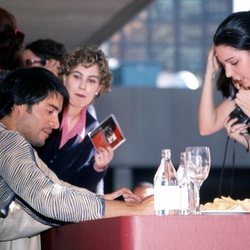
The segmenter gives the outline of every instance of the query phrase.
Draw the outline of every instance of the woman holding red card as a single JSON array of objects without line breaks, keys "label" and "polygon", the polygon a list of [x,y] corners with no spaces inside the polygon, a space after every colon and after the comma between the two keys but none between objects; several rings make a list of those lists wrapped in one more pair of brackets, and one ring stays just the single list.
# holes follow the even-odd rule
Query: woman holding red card
[{"label": "woman holding red card", "polygon": [[107,58],[101,50],[95,47],[78,48],[67,54],[62,63],[59,74],[68,90],[70,98],[69,106],[61,113],[61,124],[59,129],[54,131],[52,135],[48,138],[44,147],[38,149],[39,155],[48,166],[52,170],[56,173],[59,178],[74,185],[86,188],[94,192],[103,193],[102,180],[106,172],[108,165],[113,157],[113,149],[109,147],[95,149],[87,134],[99,125],[98,121],[89,113],[86,107],[94,102],[100,95],[109,91],[111,87],[112,75],[109,68]]}]

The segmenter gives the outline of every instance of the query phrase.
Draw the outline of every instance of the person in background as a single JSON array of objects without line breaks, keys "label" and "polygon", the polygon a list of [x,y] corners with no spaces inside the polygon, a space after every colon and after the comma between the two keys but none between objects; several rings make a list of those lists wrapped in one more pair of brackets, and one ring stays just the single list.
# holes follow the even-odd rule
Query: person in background
[{"label": "person in background", "polygon": [[[33,250],[39,242],[39,238],[36,234],[49,228],[49,226],[43,224],[37,221],[35,221],[26,213],[15,204],[12,202],[10,206],[10,211],[8,215],[4,220],[0,218],[0,250],[14,250],[18,249],[16,246],[20,247],[24,245],[25,247],[22,249],[28,249],[26,246],[30,245]],[[10,71],[22,66],[22,54],[24,47],[24,40],[25,36],[23,32],[18,29],[17,22],[15,16],[7,10],[0,7],[0,84],[3,80]],[[24,232],[30,235],[29,239],[15,241],[6,241],[13,231],[13,226],[15,227],[16,237],[18,234],[18,232]],[[31,219],[33,228],[31,231],[27,232],[27,226],[29,223]],[[0,203],[4,202],[3,201],[3,197],[0,197]],[[1,213],[5,211],[1,211]]]},{"label": "person in background", "polygon": [[[49,70],[55,74],[57,76],[58,76],[61,63],[67,51],[65,45],[52,39],[38,39],[26,45],[26,46],[22,54],[22,62],[23,66],[28,67],[43,67]],[[88,110],[93,117],[97,119],[97,116],[95,108],[93,105],[89,105]]]},{"label": "person in background", "polygon": [[154,191],[154,187],[152,183],[148,182],[140,182],[134,187],[133,192],[133,193],[143,199],[148,196],[153,195]]},{"label": "person in background", "polygon": [[101,148],[95,149],[88,135],[89,132],[96,128],[99,124],[97,120],[88,112],[87,107],[91,104],[101,95],[110,91],[112,78],[111,72],[109,68],[107,59],[102,50],[96,47],[84,47],[77,48],[67,54],[61,64],[61,68],[59,74],[63,81],[69,93],[70,99],[69,104],[64,110],[60,118],[60,128],[54,131],[48,139],[43,147],[37,149],[40,157],[48,166],[52,170],[56,173],[59,178],[74,185],[86,188],[94,192],[101,194],[104,192],[103,187],[103,178],[107,170],[108,165],[112,159],[114,153],[112,147]]},{"label": "person in background", "polygon": [[4,9],[0,7],[0,81],[5,75],[6,71],[12,70],[22,65],[22,54],[24,46],[24,39],[25,35],[18,29],[16,19],[11,13]]},{"label": "person in background", "polygon": [[[241,12],[237,12],[230,15],[219,25],[214,35],[213,42],[214,40],[214,50],[217,59],[224,69],[227,77],[232,79],[235,87],[238,91],[235,100],[235,104],[250,118],[250,73],[249,69],[250,63],[250,11],[243,11]],[[237,122],[238,118],[231,119],[230,117],[227,117],[224,124],[228,134],[231,138],[243,144],[249,152],[249,139],[250,141],[248,126],[247,124]]]},{"label": "person in background", "polygon": [[51,39],[40,39],[35,41],[34,41],[26,45],[25,49],[23,52],[22,57],[23,65],[27,67],[43,67],[49,70],[55,74],[57,76],[58,76],[58,72],[63,58],[66,53],[66,49],[64,45],[65,44],[63,44]]},{"label": "person in background", "polygon": [[[149,215],[153,214],[153,196],[142,201],[130,191],[126,189],[119,190],[113,194],[101,196],[84,189],[69,184],[59,180],[56,176],[44,163],[38,156],[33,146],[42,146],[53,130],[59,127],[58,115],[67,103],[69,98],[67,90],[58,78],[48,70],[41,68],[20,68],[9,73],[4,79],[1,85],[0,92],[0,195],[0,212],[1,210],[0,227],[8,217],[9,205],[13,202],[29,215],[29,223],[26,222],[24,230],[19,231],[20,221],[15,221],[6,229],[9,233],[4,240],[1,237],[0,242],[1,249],[7,249],[9,243],[13,247],[12,240],[17,239],[21,240],[31,235],[28,234],[37,222],[43,223],[50,226],[56,226],[71,222],[75,223],[85,220],[92,220],[100,218],[127,215],[138,215],[142,214]],[[137,201],[132,203],[112,200],[121,194],[129,201]],[[30,249],[25,244],[20,247],[16,244],[16,248],[8,248],[9,249]],[[5,228],[1,228],[1,234],[4,234]]]}]

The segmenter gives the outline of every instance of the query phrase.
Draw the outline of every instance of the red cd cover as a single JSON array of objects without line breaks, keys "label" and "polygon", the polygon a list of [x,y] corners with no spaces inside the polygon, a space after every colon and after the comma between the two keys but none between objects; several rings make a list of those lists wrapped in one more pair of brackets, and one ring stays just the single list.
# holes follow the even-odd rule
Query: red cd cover
[{"label": "red cd cover", "polygon": [[120,127],[118,122],[113,114],[111,114],[103,121],[100,124],[97,128],[89,133],[88,134],[95,148],[101,147],[110,146],[114,149],[115,149],[122,144],[126,140]]}]

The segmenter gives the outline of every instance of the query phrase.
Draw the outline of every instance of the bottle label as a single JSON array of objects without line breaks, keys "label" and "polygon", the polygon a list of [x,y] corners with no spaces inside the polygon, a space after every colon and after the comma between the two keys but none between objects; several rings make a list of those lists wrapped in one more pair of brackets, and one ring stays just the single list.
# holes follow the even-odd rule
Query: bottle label
[{"label": "bottle label", "polygon": [[181,208],[181,201],[180,203],[181,197],[181,190],[179,186],[159,186],[154,188],[154,202],[155,210],[168,210],[166,211],[173,210],[180,210]]}]

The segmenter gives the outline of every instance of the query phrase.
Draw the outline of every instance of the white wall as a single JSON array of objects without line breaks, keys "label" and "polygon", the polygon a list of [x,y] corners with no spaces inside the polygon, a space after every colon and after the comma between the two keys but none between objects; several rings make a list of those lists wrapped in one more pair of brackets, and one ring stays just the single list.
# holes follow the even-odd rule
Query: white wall
[{"label": "white wall", "polygon": [[250,10],[250,1],[248,0],[234,0],[233,3],[233,12],[244,11],[246,10]]},{"label": "white wall", "polygon": [[[100,98],[96,104],[97,113],[100,120],[104,119],[109,113],[114,113],[118,120],[124,132],[127,141],[116,150],[115,157],[113,161],[113,165],[130,167],[139,166],[150,167],[159,165],[161,149],[166,147],[172,150],[173,163],[178,165],[180,153],[184,150],[186,146],[195,145],[207,145],[210,147],[212,156],[212,165],[216,167],[221,167],[222,163],[226,140],[227,136],[224,130],[210,136],[200,136],[198,130],[198,117],[197,119],[200,90],[176,89],[138,88],[129,88],[113,88],[112,92]],[[250,154],[247,154],[243,146],[236,144],[236,165],[243,166],[250,166]],[[232,141],[229,146],[227,165],[232,165]],[[216,99],[221,100],[219,92]]]}]

